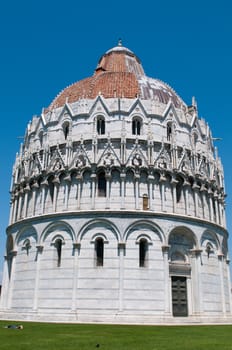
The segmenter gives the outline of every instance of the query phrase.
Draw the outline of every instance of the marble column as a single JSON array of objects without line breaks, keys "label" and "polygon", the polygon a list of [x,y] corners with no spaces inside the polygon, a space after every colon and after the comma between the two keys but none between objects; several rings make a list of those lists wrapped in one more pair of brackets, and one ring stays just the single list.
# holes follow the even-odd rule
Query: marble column
[{"label": "marble column", "polygon": [[201,288],[202,290],[201,283],[201,254],[202,250],[198,249],[193,249],[191,250],[192,270],[192,293],[193,301],[192,299],[193,314],[196,315],[200,315],[202,311],[202,304],[201,306],[202,300],[202,293]]},{"label": "marble column", "polygon": [[96,173],[92,173],[91,176],[92,184],[91,199],[91,205],[92,205],[91,209],[95,209],[95,203],[96,187]]},{"label": "marble column", "polygon": [[125,172],[121,172],[120,174],[121,182],[121,209],[125,209],[125,184],[126,176]]},{"label": "marble column", "polygon": [[222,311],[225,316],[226,313],[225,296],[224,283],[224,270],[223,272],[224,255],[221,253],[219,253],[218,256],[219,267],[220,275],[221,299]]},{"label": "marble column", "polygon": [[171,299],[171,287],[169,273],[169,268],[168,255],[170,247],[169,245],[163,245],[162,248],[163,256],[164,280],[164,310],[165,314],[171,314],[171,303],[170,305]]}]

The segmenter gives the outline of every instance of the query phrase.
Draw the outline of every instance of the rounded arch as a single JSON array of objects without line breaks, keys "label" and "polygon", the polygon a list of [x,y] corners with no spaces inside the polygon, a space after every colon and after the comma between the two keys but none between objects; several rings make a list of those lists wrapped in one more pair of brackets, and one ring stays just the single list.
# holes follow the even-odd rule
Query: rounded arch
[{"label": "rounded arch", "polygon": [[66,232],[70,236],[72,241],[75,242],[75,233],[71,225],[63,221],[59,221],[51,223],[43,230],[43,231],[40,238],[40,243],[43,243],[50,234],[55,234],[55,236],[59,235],[61,231]]},{"label": "rounded arch", "polygon": [[81,241],[86,232],[93,229],[96,231],[99,231],[99,229],[103,229],[102,228],[110,230],[114,235],[116,239],[119,242],[121,240],[120,233],[116,225],[110,221],[106,219],[92,219],[83,225],[79,232],[77,236],[78,241]]},{"label": "rounded arch", "polygon": [[168,244],[170,248],[169,251],[169,258],[171,262],[176,263],[189,263],[189,257],[191,250],[197,247],[198,247],[197,239],[195,235],[192,230],[183,226],[178,226],[180,227],[176,227],[169,233],[168,238]]},{"label": "rounded arch", "polygon": [[152,244],[152,237],[151,239],[150,235],[143,233],[142,233],[138,235],[136,239],[136,243],[138,244],[141,240],[145,240],[149,243],[147,244]]},{"label": "rounded arch", "polygon": [[28,225],[19,230],[15,238],[15,242],[17,245],[23,242],[27,239],[28,239],[32,238],[37,244],[38,240],[38,235],[36,229],[32,226],[30,226]]},{"label": "rounded arch", "polygon": [[189,228],[185,226],[178,226],[174,228],[167,234],[167,239],[169,246],[176,238],[176,242],[180,241],[180,243],[182,239],[185,238],[188,240],[191,247],[191,249],[200,247],[199,246],[199,243],[197,237],[193,231]]},{"label": "rounded arch", "polygon": [[[165,236],[163,232],[160,227],[156,224],[155,223],[143,220],[139,220],[135,222],[134,222],[127,227],[125,231],[123,236],[125,241],[126,242],[131,233],[135,231],[141,231],[148,230],[152,232],[158,236],[160,241],[164,244],[165,242]],[[144,235],[144,233],[141,233],[141,235]],[[148,237],[150,237],[149,234]]]},{"label": "rounded arch", "polygon": [[205,247],[204,248],[209,244],[213,247],[213,249],[219,250],[221,246],[218,238],[216,233],[212,231],[208,230],[205,230],[202,234],[200,239],[200,243],[201,247]]},{"label": "rounded arch", "polygon": [[91,115],[89,119],[90,121],[95,122],[96,122],[98,117],[100,118],[104,118],[106,120],[104,121],[109,121],[110,119],[107,113],[105,113],[101,111],[102,112],[96,112]]}]

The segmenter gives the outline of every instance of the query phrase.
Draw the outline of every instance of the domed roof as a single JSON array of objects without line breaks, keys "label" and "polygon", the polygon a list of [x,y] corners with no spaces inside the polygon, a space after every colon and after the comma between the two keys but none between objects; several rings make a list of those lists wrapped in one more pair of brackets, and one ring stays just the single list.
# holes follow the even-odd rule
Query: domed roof
[{"label": "domed roof", "polygon": [[82,98],[93,99],[100,95],[101,95],[105,98],[134,98],[138,97],[145,100],[154,99],[164,103],[168,103],[170,99],[176,107],[180,107],[184,103],[171,87],[159,80],[147,77],[144,72],[143,68],[139,59],[132,51],[122,45],[120,40],[117,46],[107,51],[100,59],[93,75],[93,76],[86,78],[71,85],[66,88],[58,94],[51,104],[49,108],[55,108],[60,107],[67,102],[72,103]]}]

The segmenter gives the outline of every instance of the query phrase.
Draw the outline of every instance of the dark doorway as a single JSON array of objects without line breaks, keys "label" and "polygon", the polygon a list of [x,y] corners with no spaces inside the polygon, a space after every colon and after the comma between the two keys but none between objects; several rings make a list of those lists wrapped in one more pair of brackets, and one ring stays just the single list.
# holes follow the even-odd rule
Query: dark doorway
[{"label": "dark doorway", "polygon": [[187,297],[187,290],[186,277],[182,277],[174,276],[172,278],[172,298],[173,312],[173,316],[179,317],[183,317],[188,316]]}]

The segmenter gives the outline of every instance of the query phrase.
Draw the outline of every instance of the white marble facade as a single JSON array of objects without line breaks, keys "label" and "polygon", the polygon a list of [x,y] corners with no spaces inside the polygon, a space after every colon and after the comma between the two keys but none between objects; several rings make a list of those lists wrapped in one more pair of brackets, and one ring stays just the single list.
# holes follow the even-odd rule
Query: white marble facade
[{"label": "white marble facade", "polygon": [[[194,98],[191,106],[187,106],[175,92],[163,82],[146,77],[140,65],[140,72],[136,76],[142,90],[144,80],[154,86],[160,94],[147,98],[143,95],[131,97],[123,96],[106,97],[100,92],[93,98],[84,97],[58,106],[54,103],[39,116],[32,119],[27,128],[24,142],[14,164],[11,194],[11,209],[7,237],[0,318],[71,322],[154,323],[231,322],[231,306],[229,260],[227,243],[228,239],[225,218],[225,201],[223,167],[214,147],[211,132],[206,122],[198,117],[197,106]],[[119,45],[106,53],[104,57],[122,55],[131,60],[136,57],[131,51]],[[164,99],[170,91],[175,98]]]}]

